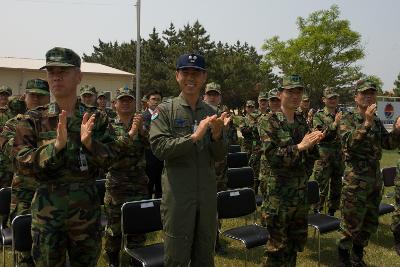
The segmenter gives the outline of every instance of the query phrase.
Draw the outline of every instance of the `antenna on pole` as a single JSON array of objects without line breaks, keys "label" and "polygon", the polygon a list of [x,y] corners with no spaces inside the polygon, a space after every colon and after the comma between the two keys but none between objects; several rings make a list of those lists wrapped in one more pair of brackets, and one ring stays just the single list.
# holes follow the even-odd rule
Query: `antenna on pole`
[{"label": "antenna on pole", "polygon": [[141,102],[140,81],[140,51],[141,47],[140,26],[140,15],[141,1],[137,0],[136,4],[137,18],[137,31],[136,52],[136,71],[135,75],[136,81],[136,112],[139,112],[141,107]]}]

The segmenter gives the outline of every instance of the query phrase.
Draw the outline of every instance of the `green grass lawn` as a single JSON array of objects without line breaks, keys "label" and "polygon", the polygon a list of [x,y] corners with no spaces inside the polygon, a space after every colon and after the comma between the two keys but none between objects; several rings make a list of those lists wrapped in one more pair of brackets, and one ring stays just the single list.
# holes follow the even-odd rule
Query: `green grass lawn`
[{"label": "green grass lawn", "polygon": [[[387,215],[380,218],[380,225],[377,233],[371,238],[370,243],[366,250],[366,254],[365,259],[368,266],[375,267],[393,267],[400,266],[400,258],[395,252],[393,248],[393,237],[390,230],[391,216]],[[218,256],[215,257],[216,267],[244,266],[246,257],[245,250],[240,242],[229,240],[222,238],[222,242],[225,246],[228,254],[222,257]],[[321,266],[336,266],[337,257],[336,246],[336,242],[340,235],[336,232],[321,236]],[[309,239],[305,251],[298,255],[297,266],[318,266],[317,242],[313,242],[313,230],[309,230]],[[262,262],[263,254],[263,248],[259,247],[248,251],[248,255],[247,266],[258,266]],[[381,163],[381,167],[395,166],[398,157],[398,153],[394,151],[385,151]],[[223,220],[223,229],[231,228],[245,223],[244,219]],[[161,240],[161,233],[148,235],[148,243],[155,242]],[[10,250],[7,250],[7,254],[6,258],[8,263],[6,266],[11,266],[12,259]],[[98,266],[103,267],[107,266],[103,253],[99,261]],[[385,202],[394,203],[393,199],[384,199]],[[391,188],[385,191],[394,191]],[[123,266],[127,266],[126,262]]]}]

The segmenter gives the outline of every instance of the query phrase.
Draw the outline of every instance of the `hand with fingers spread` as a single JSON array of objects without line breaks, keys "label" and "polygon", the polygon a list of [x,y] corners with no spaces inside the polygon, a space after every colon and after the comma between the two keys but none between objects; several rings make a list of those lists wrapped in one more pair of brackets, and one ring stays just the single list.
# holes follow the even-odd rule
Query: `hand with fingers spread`
[{"label": "hand with fingers spread", "polygon": [[95,118],[95,114],[90,115],[87,113],[85,113],[82,120],[81,127],[81,142],[89,151],[91,150],[92,138],[92,131],[94,127]]},{"label": "hand with fingers spread", "polygon": [[324,133],[318,130],[315,130],[315,131],[308,133],[304,136],[302,140],[297,146],[300,152],[308,149],[312,147],[320,141],[324,137]]},{"label": "hand with fingers spread", "polygon": [[228,120],[228,114],[227,112],[223,112],[220,117],[216,118],[218,117],[215,115],[211,117],[213,119],[210,119],[210,125],[212,137],[213,140],[217,140],[221,137],[224,125],[226,120]]},{"label": "hand with fingers spread", "polygon": [[365,113],[365,119],[364,126],[367,127],[371,127],[373,125],[376,109],[377,111],[377,105],[375,104],[371,104],[373,105],[368,106]]},{"label": "hand with fingers spread", "polygon": [[224,127],[227,127],[232,119],[232,116],[230,114],[226,114],[228,115],[224,118]]},{"label": "hand with fingers spread", "polygon": [[211,117],[208,116],[202,120],[200,121],[199,125],[198,125],[196,130],[191,136],[191,138],[193,142],[197,142],[199,140],[203,138],[207,131],[209,126],[209,121],[210,123],[211,118],[216,118],[216,115],[215,115]]},{"label": "hand with fingers spread", "polygon": [[131,138],[132,138],[138,134],[142,129],[143,118],[141,114],[137,113],[134,117],[132,123],[131,128],[128,133]]},{"label": "hand with fingers spread", "polygon": [[337,112],[335,116],[335,120],[334,121],[335,125],[338,125],[339,124],[342,117],[342,112]]},{"label": "hand with fingers spread", "polygon": [[67,131],[67,112],[64,110],[63,109],[59,115],[59,121],[57,127],[57,135],[55,145],[56,152],[58,152],[62,150],[66,145],[68,136]]}]

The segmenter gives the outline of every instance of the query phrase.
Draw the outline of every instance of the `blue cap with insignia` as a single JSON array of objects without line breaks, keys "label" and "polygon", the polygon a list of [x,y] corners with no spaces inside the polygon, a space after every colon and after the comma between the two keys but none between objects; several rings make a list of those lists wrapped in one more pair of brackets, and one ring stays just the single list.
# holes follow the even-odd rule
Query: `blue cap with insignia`
[{"label": "blue cap with insignia", "polygon": [[192,68],[205,71],[206,70],[205,61],[204,57],[200,55],[192,53],[193,54],[185,54],[180,56],[177,61],[176,68],[178,70],[188,68]]}]

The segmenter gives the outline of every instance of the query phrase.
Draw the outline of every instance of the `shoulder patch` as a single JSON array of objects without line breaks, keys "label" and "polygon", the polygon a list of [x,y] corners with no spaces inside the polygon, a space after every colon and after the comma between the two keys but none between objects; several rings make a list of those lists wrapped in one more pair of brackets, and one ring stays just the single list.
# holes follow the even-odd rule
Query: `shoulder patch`
[{"label": "shoulder patch", "polygon": [[158,116],[159,114],[158,113],[159,111],[157,107],[151,116],[151,120],[155,120]]}]

